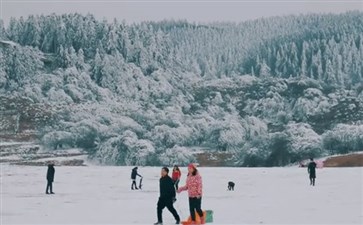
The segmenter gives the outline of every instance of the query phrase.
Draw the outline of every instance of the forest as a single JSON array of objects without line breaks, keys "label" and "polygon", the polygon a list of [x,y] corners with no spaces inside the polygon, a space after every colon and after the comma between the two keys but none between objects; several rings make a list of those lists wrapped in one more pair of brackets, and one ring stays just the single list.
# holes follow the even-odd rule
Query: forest
[{"label": "forest", "polygon": [[87,151],[93,159],[107,165],[184,165],[195,159],[195,151],[227,152],[232,156],[232,166],[282,166],[312,157],[363,151],[363,13],[358,10],[340,14],[314,14],[266,18],[237,23],[223,22],[204,24],[171,20],[130,24],[125,21],[99,21],[91,14],[32,15],[27,18],[12,18],[8,25],[0,20],[0,110],[17,110],[21,117],[31,121],[37,134],[36,138],[46,149],[81,148]]}]

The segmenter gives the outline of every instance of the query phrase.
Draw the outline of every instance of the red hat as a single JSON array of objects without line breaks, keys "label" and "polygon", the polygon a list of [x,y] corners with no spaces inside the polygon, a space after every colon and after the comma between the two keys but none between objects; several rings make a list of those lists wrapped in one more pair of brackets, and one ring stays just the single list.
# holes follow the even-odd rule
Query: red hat
[{"label": "red hat", "polygon": [[188,168],[192,168],[196,169],[197,165],[193,163],[190,163],[188,166]]}]

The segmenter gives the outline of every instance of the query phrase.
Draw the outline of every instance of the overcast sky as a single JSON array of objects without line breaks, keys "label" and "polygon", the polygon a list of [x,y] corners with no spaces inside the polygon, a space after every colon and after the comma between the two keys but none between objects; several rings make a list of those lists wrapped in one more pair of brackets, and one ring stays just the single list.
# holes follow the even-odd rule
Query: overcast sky
[{"label": "overcast sky", "polygon": [[123,19],[130,23],[148,20],[158,21],[165,19],[186,19],[189,21],[201,22],[224,21],[233,21],[237,22],[255,18],[272,16],[317,12],[330,13],[339,13],[351,10],[363,10],[363,0],[343,0],[339,1],[333,0],[249,0],[228,0],[224,1],[220,0],[153,0],[89,0],[0,0],[0,17],[7,23],[11,17],[18,17],[22,16],[26,17],[31,14],[69,13],[74,12],[85,14],[89,12],[95,15],[99,19],[106,18],[110,20],[114,18]]}]

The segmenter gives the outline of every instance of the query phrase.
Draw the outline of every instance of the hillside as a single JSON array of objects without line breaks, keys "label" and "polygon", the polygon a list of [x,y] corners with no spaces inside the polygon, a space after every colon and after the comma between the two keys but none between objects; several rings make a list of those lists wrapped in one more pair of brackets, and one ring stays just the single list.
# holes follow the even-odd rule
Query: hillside
[{"label": "hillside", "polygon": [[327,158],[324,162],[324,166],[327,167],[363,167],[363,154],[361,153],[359,154],[351,154],[339,156],[335,156]]},{"label": "hillside", "polygon": [[[40,16],[34,15],[27,18],[12,19],[6,27],[0,23],[0,141],[31,141],[48,151],[77,148],[82,149],[93,159],[103,164],[122,165],[184,165],[191,161],[211,160],[212,165],[247,166],[282,166],[308,158],[359,151],[363,148],[363,12],[355,11],[342,14],[317,14],[260,19],[237,24],[231,23],[194,24],[183,21],[146,22],[130,25],[116,20],[112,22],[98,21],[91,15],[69,14]],[[202,153],[196,153],[196,149],[203,149]],[[213,161],[218,156],[222,159]]]},{"label": "hillside", "polygon": [[87,153],[80,149],[56,150],[50,151],[43,150],[41,146],[33,144],[32,142],[4,142],[0,144],[0,163],[24,166],[24,165],[31,166],[45,166],[49,164],[49,163],[53,163],[57,166],[83,166],[87,165]]}]

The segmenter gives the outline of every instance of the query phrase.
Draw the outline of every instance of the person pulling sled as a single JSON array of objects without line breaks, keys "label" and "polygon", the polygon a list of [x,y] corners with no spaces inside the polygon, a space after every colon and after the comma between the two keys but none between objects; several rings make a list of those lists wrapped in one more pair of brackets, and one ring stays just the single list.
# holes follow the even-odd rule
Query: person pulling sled
[{"label": "person pulling sled", "polygon": [[132,182],[131,189],[134,190],[138,190],[139,188],[137,186],[136,181],[136,177],[139,176],[141,178],[139,186],[141,189],[141,181],[143,177],[139,174],[138,173],[138,167],[134,167],[132,170],[131,175]]},{"label": "person pulling sled", "polygon": [[[188,169],[188,173],[187,177],[186,184],[185,186],[179,188],[177,192],[180,193],[183,191],[188,191],[189,201],[189,205],[191,221],[187,224],[205,224],[206,220],[205,215],[202,210],[201,208],[202,196],[202,178],[199,173],[195,164],[189,164]],[[200,221],[196,221],[196,213],[197,213],[200,219]]]}]

